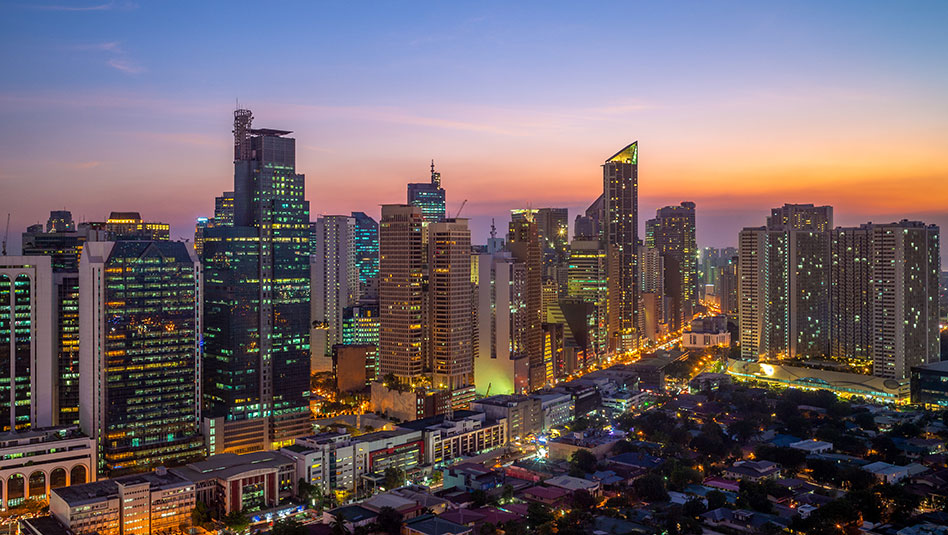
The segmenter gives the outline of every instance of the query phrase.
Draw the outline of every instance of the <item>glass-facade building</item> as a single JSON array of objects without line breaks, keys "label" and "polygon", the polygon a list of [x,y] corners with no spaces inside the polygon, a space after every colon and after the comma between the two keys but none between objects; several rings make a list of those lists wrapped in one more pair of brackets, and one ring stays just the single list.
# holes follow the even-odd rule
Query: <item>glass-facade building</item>
[{"label": "glass-facade building", "polygon": [[98,447],[99,472],[112,476],[150,470],[159,465],[172,465],[187,462],[203,455],[203,442],[199,434],[199,392],[200,274],[199,264],[186,243],[161,241],[87,242],[80,267],[81,353],[80,420],[83,430],[95,439]]},{"label": "glass-facade building", "polygon": [[[248,109],[235,111],[235,161],[233,225],[206,229],[203,262],[205,273],[204,372],[203,391],[207,438],[216,452],[273,448],[291,442],[293,438],[311,432],[308,400],[310,367],[310,237],[309,206],[304,197],[304,176],[295,171],[295,139],[288,137],[289,131],[251,128],[252,114]],[[239,449],[216,422],[252,421],[265,436],[248,439]]]},{"label": "glass-facade building", "polygon": [[445,218],[445,201],[446,203],[445,191],[441,186],[441,174],[435,171],[434,164],[432,161],[430,182],[426,183],[409,183],[407,191],[407,200],[409,204],[420,208],[423,222],[428,223],[443,221]]},{"label": "glass-facade building", "polygon": [[356,267],[358,271],[360,290],[360,295],[377,295],[379,264],[379,244],[378,240],[379,224],[364,212],[352,212],[351,216],[355,219],[355,234],[354,238]]},{"label": "glass-facade building", "polygon": [[365,345],[374,346],[375,349],[368,354],[366,360],[366,379],[368,384],[378,376],[378,353],[380,326],[379,321],[379,310],[377,302],[364,302],[357,305],[349,307],[343,310],[342,331],[342,344],[347,345]]}]

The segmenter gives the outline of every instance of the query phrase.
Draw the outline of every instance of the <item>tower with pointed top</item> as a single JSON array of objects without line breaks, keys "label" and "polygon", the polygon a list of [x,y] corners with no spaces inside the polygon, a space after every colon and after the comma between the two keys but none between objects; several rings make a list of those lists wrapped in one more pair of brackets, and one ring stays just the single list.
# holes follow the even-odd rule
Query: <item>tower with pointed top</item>
[{"label": "tower with pointed top", "polygon": [[434,159],[431,162],[431,170],[430,181],[426,183],[409,183],[407,189],[407,200],[410,205],[417,206],[421,209],[422,217],[424,223],[440,222],[445,220],[445,191],[441,186],[441,174],[435,170]]},{"label": "tower with pointed top", "polygon": [[604,202],[602,228],[609,264],[608,292],[609,296],[609,331],[612,345],[616,351],[628,351],[638,347],[638,303],[639,299],[637,243],[638,239],[638,169],[637,162],[638,150],[637,141],[628,145],[606,160],[603,166]]}]

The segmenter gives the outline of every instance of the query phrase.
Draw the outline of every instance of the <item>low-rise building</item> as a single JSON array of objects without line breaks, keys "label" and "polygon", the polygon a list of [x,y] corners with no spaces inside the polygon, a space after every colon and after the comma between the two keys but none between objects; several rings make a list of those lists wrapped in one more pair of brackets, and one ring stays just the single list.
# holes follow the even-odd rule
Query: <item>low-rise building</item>
[{"label": "low-rise building", "polygon": [[948,361],[941,361],[911,368],[911,402],[932,410],[948,410]]},{"label": "low-rise building", "polygon": [[463,525],[432,515],[425,515],[420,517],[410,520],[403,525],[402,535],[469,535],[473,533],[473,528]]},{"label": "low-rise building", "polygon": [[136,535],[150,533],[172,533],[187,530],[191,523],[191,512],[195,505],[195,484],[188,479],[160,467],[154,472],[124,476],[112,479],[55,489],[51,493],[49,505],[51,515],[78,535],[95,533],[99,535]]},{"label": "low-rise building", "polygon": [[544,485],[563,489],[572,493],[581,490],[585,490],[594,495],[598,495],[601,488],[600,482],[591,481],[587,479],[575,477],[567,475],[559,475],[544,481]]},{"label": "low-rise building", "polygon": [[481,412],[457,410],[450,415],[440,415],[399,424],[399,429],[412,431],[421,433],[424,446],[423,464],[437,468],[449,465],[469,457],[475,456],[505,445],[507,441],[507,420],[503,418],[495,420]]},{"label": "low-rise building", "polygon": [[542,402],[537,397],[523,395],[499,395],[475,400],[471,405],[471,410],[485,413],[490,419],[499,420],[505,419],[507,423],[507,440],[517,440],[528,435],[541,432],[543,424]]},{"label": "low-rise building", "polygon": [[553,427],[568,424],[572,419],[574,410],[572,397],[569,393],[548,391],[550,392],[538,393],[531,395],[531,397],[540,401],[542,417],[541,420],[541,427],[542,431],[547,431]]},{"label": "low-rise building", "polygon": [[52,427],[48,428],[35,428],[0,435],[0,480],[2,487],[0,505],[4,510],[18,505],[27,499],[47,500],[53,489],[83,484],[96,479],[95,445],[92,439],[82,434],[74,427]]},{"label": "low-rise building", "polygon": [[894,484],[909,476],[908,468],[904,466],[897,466],[887,463],[879,461],[862,466],[862,469],[870,473],[874,476],[881,482],[889,484]]},{"label": "low-rise building", "polygon": [[780,476],[780,466],[774,462],[768,461],[737,461],[725,469],[723,474],[725,478],[736,480],[748,480],[754,482],[758,482],[765,479],[774,479]]},{"label": "low-rise building", "polygon": [[730,334],[727,329],[727,317],[723,315],[710,317],[698,318],[691,321],[691,331],[683,333],[681,342],[683,347],[688,348],[705,348],[719,346],[727,347],[730,343]]},{"label": "low-rise building", "polygon": [[554,439],[549,442],[549,455],[551,460],[569,460],[576,451],[585,450],[592,454],[598,459],[602,459],[610,453],[615,444],[622,440],[622,436],[607,434],[598,434],[587,436],[582,433],[571,433]]},{"label": "low-rise building", "polygon": [[792,443],[789,446],[790,448],[805,452],[809,454],[815,454],[831,452],[833,449],[833,444],[829,442],[821,441],[814,439],[812,440],[804,440]]},{"label": "low-rise building", "polygon": [[172,473],[193,482],[196,499],[222,515],[241,510],[252,511],[274,507],[283,499],[295,495],[297,480],[294,460],[273,450],[240,455],[228,453],[211,456],[202,461],[171,469]]}]

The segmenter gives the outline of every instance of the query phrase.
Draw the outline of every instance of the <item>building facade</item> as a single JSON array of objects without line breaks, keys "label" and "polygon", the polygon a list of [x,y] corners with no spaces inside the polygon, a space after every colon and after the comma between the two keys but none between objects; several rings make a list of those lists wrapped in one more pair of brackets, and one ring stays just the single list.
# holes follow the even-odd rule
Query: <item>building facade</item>
[{"label": "building facade", "polygon": [[638,348],[638,315],[639,301],[637,244],[638,240],[638,142],[633,142],[606,160],[603,166],[604,202],[602,224],[603,235],[609,260],[609,333],[611,346],[619,352]]},{"label": "building facade", "polygon": [[344,309],[356,303],[359,292],[359,273],[356,263],[355,236],[355,218],[347,216],[323,216],[316,220],[316,241],[314,253],[311,257],[311,288],[312,296],[310,311],[314,327],[311,344],[313,371],[326,371],[331,368],[332,347],[342,342],[342,329]]},{"label": "building facade", "polygon": [[422,220],[426,223],[438,222],[445,219],[445,191],[441,186],[441,174],[435,171],[434,161],[432,159],[431,168],[430,182],[424,183],[409,183],[407,190],[407,203],[420,209]]}]

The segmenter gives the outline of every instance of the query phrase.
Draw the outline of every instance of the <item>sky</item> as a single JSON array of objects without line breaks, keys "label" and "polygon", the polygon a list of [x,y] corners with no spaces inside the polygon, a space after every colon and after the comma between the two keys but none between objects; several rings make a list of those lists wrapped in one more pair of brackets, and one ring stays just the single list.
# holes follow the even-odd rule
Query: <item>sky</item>
[{"label": "sky", "polygon": [[298,172],[304,173],[313,216],[361,211],[377,216],[381,204],[405,202],[405,183],[426,179],[432,157],[443,177],[450,217],[468,200],[460,216],[471,218],[475,242],[485,243],[491,217],[504,229],[512,208],[569,207],[571,220],[602,192],[601,162],[628,143],[639,140],[640,220],[650,218],[659,206],[695,201],[699,246],[734,246],[741,227],[762,225],[769,209],[790,202],[834,205],[837,225],[915,219],[948,227],[948,2],[369,2],[129,2],[45,0],[0,1],[0,219],[11,213],[10,248],[16,251],[25,226],[46,220],[50,210],[68,208],[77,220],[103,220],[110,211],[139,211],[145,219],[171,222],[173,238],[192,238],[195,217],[212,215],[214,196],[233,188],[232,113],[237,103],[254,111],[254,126],[294,130]]}]

